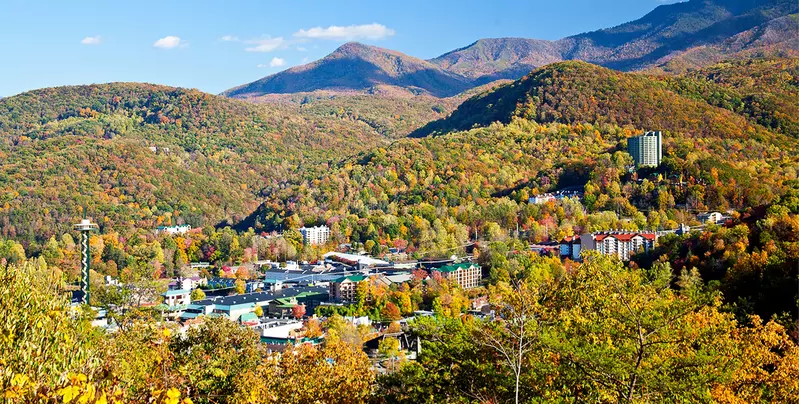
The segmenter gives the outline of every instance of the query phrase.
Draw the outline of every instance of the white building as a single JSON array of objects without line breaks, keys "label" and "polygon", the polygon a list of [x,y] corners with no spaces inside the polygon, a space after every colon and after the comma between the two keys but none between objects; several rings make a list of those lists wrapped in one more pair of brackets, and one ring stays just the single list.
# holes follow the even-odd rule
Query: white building
[{"label": "white building", "polygon": [[190,299],[191,290],[179,289],[177,290],[169,290],[161,295],[164,297],[164,303],[168,306],[180,306],[187,305],[191,303],[191,297]]},{"label": "white building", "polygon": [[719,223],[723,221],[723,215],[719,212],[705,212],[698,215],[698,219],[701,223],[710,224],[710,223],[715,224]]},{"label": "white building", "polygon": [[599,251],[603,255],[614,255],[624,261],[628,261],[631,256],[641,251],[648,252],[654,248],[657,238],[657,234],[653,232],[610,231],[595,233],[585,234],[580,237],[582,251],[591,250]]},{"label": "white building", "polygon": [[303,243],[307,245],[322,245],[328,242],[330,235],[330,230],[328,226],[322,225],[324,226],[307,227],[303,227],[299,229],[299,231],[303,238]]},{"label": "white building", "polygon": [[156,229],[156,233],[167,233],[171,235],[183,234],[191,230],[191,226],[187,224],[182,225],[168,226],[160,226]]}]

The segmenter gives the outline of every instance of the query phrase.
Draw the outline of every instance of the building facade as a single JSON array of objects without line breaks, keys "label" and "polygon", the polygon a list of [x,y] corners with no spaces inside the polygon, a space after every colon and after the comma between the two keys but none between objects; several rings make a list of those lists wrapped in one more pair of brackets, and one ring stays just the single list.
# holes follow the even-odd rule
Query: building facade
[{"label": "building facade", "polygon": [[357,287],[359,283],[367,279],[367,277],[363,275],[349,275],[331,281],[329,285],[329,299],[332,301],[352,302],[356,300],[357,294]]},{"label": "building facade", "polygon": [[697,217],[700,222],[706,224],[715,224],[723,222],[723,215],[719,212],[702,212]]},{"label": "building facade", "polygon": [[328,242],[330,235],[330,231],[329,226],[324,226],[307,227],[303,227],[299,229],[299,231],[303,238],[303,243],[307,245],[322,245]]},{"label": "building facade", "polygon": [[632,137],[628,139],[628,151],[635,162],[636,167],[641,167],[645,166],[656,167],[660,165],[662,158],[662,136],[660,131],[654,131],[652,132],[647,132],[643,135]]},{"label": "building facade", "polygon": [[472,263],[461,263],[444,266],[436,269],[445,278],[456,282],[461,288],[466,289],[474,288],[479,286],[479,283],[482,278],[482,269],[478,264]]},{"label": "building facade", "polygon": [[581,246],[583,251],[594,250],[599,252],[604,255],[616,256],[623,261],[628,261],[631,256],[639,252],[650,252],[654,247],[657,240],[657,233],[653,232],[610,231],[595,233],[585,234],[581,236]]},{"label": "building facade", "polygon": [[573,260],[579,260],[581,251],[581,240],[580,236],[575,235],[573,236],[568,236],[561,240],[559,249],[561,258],[569,258]]}]

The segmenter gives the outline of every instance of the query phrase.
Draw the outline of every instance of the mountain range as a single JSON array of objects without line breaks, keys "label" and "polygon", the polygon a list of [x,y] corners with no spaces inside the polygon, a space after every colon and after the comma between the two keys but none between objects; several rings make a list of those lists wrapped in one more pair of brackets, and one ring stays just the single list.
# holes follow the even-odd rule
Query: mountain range
[{"label": "mountain range", "polygon": [[347,43],[320,60],[283,71],[226,91],[222,95],[239,98],[256,98],[264,95],[309,92],[320,90],[366,93],[385,91],[386,86],[409,95],[425,94],[440,97],[452,96],[470,88],[500,79],[518,79],[537,67],[564,60],[580,60],[623,71],[639,70],[656,67],[675,70],[701,67],[726,58],[759,53],[796,55],[799,50],[799,3],[793,0],[691,0],[686,2],[660,6],[640,19],[614,27],[572,36],[554,41],[519,38],[497,38],[481,39],[463,48],[457,49],[430,60],[423,60],[395,51],[357,43]]}]

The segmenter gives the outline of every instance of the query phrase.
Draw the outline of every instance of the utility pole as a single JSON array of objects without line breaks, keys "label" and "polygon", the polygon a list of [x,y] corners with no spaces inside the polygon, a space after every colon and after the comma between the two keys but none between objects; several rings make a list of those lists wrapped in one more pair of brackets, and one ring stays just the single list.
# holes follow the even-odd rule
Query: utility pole
[{"label": "utility pole", "polygon": [[89,295],[90,291],[89,282],[89,270],[91,258],[89,244],[89,233],[98,230],[98,225],[93,223],[88,219],[84,217],[80,223],[74,225],[74,229],[79,231],[81,234],[80,247],[81,245],[81,276],[80,285],[82,294],[80,302],[85,304],[89,304]]}]

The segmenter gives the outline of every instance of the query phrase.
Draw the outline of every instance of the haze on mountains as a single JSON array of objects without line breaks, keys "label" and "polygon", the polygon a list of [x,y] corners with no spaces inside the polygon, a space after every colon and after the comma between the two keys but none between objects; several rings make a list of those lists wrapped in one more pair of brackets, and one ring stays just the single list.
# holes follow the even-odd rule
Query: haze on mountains
[{"label": "haze on mountains", "polygon": [[638,70],[655,67],[670,70],[682,70],[704,66],[725,59],[757,54],[796,55],[799,50],[799,3],[792,0],[692,0],[685,2],[660,6],[640,19],[614,27],[581,34],[554,41],[519,38],[486,38],[426,61],[395,51],[357,43],[347,43],[323,59],[268,76],[254,82],[233,88],[222,93],[228,97],[253,98],[268,94],[280,94],[328,90],[340,92],[385,92],[387,87],[400,94],[426,94],[438,97],[452,96],[472,87],[500,79],[518,79],[533,69],[550,63],[567,60],[581,60],[623,71]]}]

